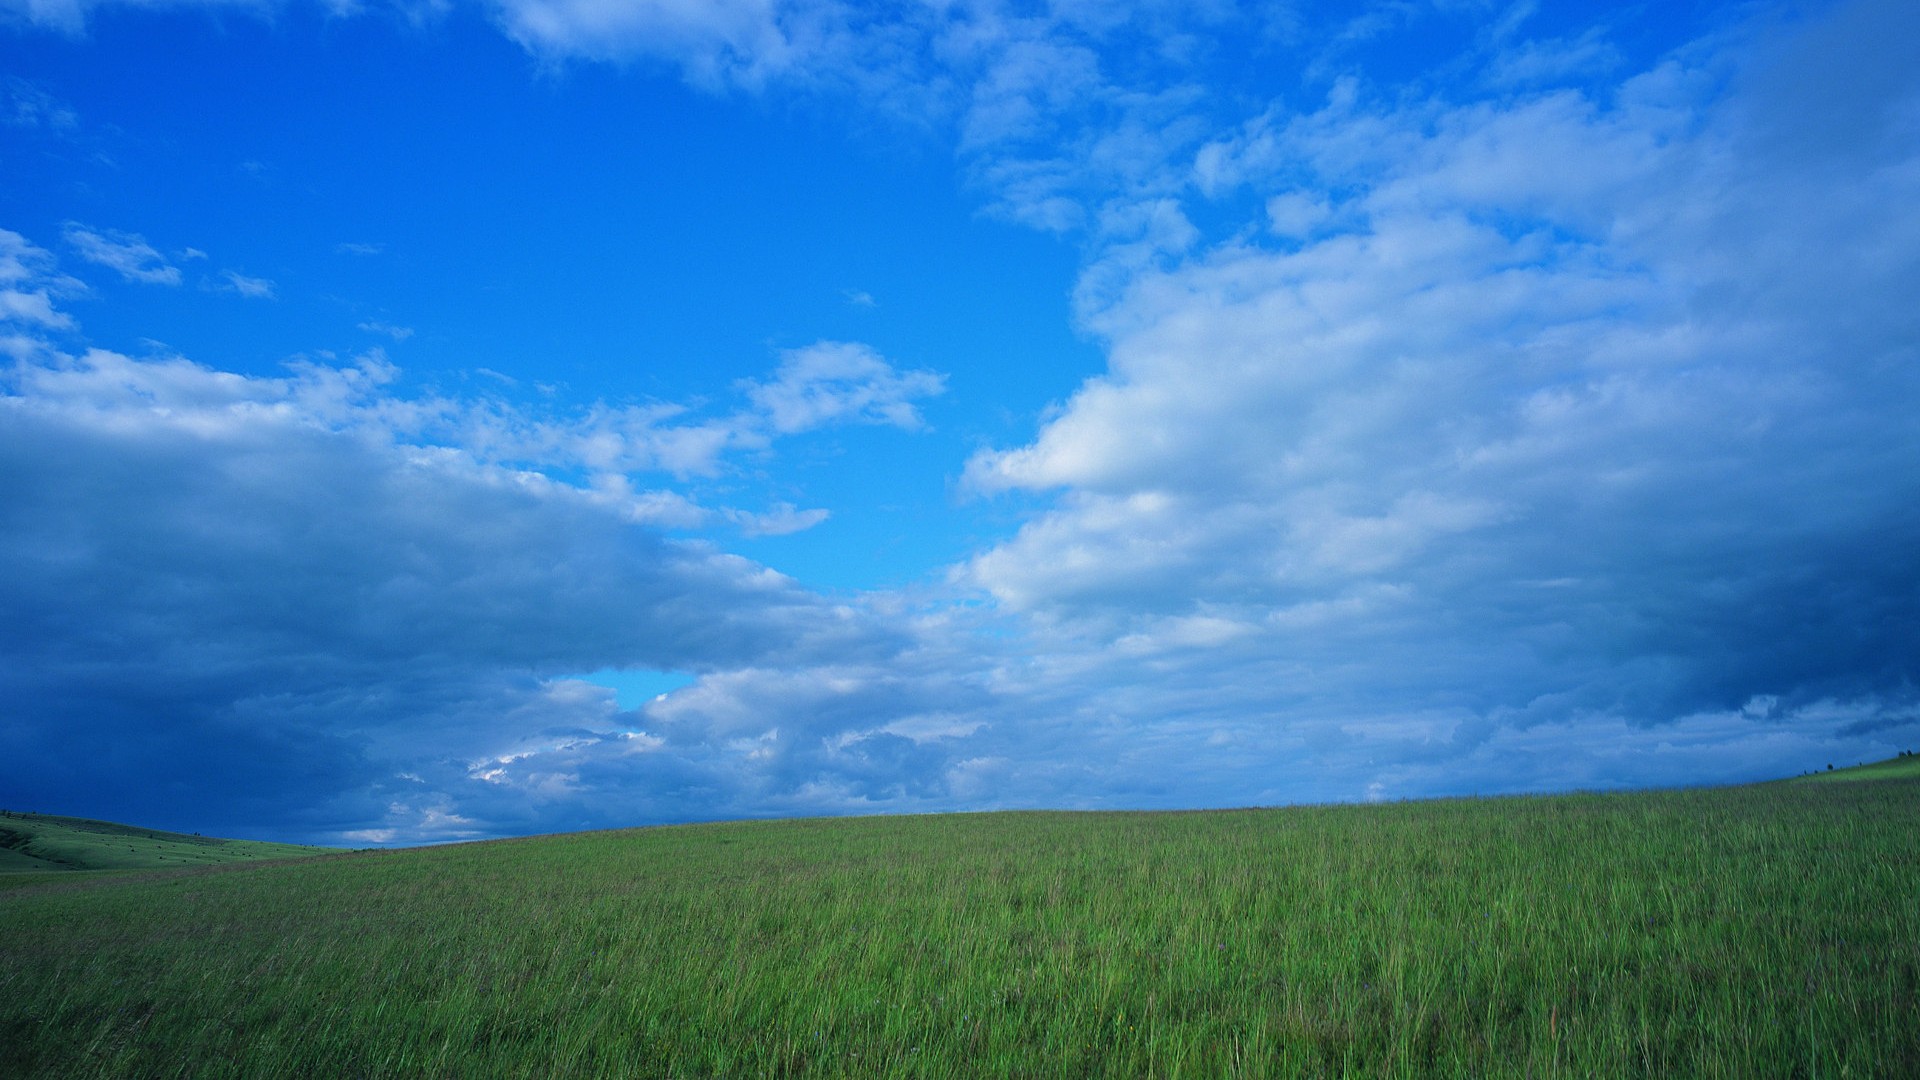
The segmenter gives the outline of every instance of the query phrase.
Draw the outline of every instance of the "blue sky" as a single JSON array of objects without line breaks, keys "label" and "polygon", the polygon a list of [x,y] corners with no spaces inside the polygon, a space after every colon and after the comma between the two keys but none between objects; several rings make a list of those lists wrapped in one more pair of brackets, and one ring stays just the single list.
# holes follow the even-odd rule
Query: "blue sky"
[{"label": "blue sky", "polygon": [[0,802],[241,836],[392,844],[709,818],[1034,807],[1196,807],[1733,782],[1877,757],[1920,744],[1920,210],[1920,14],[1901,3],[1614,5],[579,0],[402,3],[0,1]]}]

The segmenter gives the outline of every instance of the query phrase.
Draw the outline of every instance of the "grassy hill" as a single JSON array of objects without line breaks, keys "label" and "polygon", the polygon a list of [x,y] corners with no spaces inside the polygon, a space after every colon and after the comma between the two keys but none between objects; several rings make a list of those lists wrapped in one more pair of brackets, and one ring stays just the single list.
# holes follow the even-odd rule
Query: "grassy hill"
[{"label": "grassy hill", "polygon": [[85,870],[163,869],[265,859],[282,859],[323,853],[331,849],[265,842],[223,839],[167,832],[95,820],[28,813],[0,812],[0,874],[31,872],[66,872]]},{"label": "grassy hill", "polygon": [[1920,779],[1204,813],[1014,813],[720,824],[593,833],[126,876],[79,876],[0,894],[0,1075],[409,1076],[1892,1076],[1920,1074]]},{"label": "grassy hill", "polygon": [[1812,773],[1802,777],[1794,778],[1793,782],[1808,783],[1840,782],[1894,779],[1920,779],[1920,754],[1904,753],[1896,758],[1844,768]]}]

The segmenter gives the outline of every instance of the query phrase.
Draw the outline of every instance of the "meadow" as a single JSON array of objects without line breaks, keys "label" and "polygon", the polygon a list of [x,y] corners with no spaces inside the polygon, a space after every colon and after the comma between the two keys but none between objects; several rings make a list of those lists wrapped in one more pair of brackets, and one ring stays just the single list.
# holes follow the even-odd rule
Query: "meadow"
[{"label": "meadow", "polygon": [[333,850],[290,844],[205,837],[88,819],[0,810],[0,888],[17,887],[40,879],[22,878],[21,874],[59,874],[82,871],[173,868],[309,856]]},{"label": "meadow", "polygon": [[1774,783],[1734,788],[1217,812],[989,814],[753,822],[641,829],[177,870],[68,875],[0,893],[0,1076],[1592,1076],[1920,1076],[1920,778],[1899,774],[1851,783]]}]

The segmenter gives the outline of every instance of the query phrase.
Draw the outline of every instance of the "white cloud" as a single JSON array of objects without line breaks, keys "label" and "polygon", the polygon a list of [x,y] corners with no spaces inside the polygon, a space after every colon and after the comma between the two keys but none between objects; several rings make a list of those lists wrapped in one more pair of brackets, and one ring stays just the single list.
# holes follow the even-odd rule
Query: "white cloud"
[{"label": "white cloud", "polygon": [[20,128],[40,129],[57,134],[68,134],[78,129],[78,115],[72,108],[33,83],[10,75],[0,85],[0,124]]},{"label": "white cloud", "polygon": [[0,320],[24,323],[48,329],[65,329],[74,325],[71,317],[55,309],[47,292],[43,290],[24,292],[16,290],[0,290]]},{"label": "white cloud", "polygon": [[147,284],[178,286],[183,280],[182,272],[139,235],[111,230],[95,230],[70,221],[65,227],[64,239],[84,260],[113,269],[127,280]]},{"label": "white cloud", "polygon": [[77,36],[84,31],[88,6],[85,0],[7,0],[2,8],[10,21],[17,21],[71,35]]},{"label": "white cloud", "polygon": [[851,422],[888,425],[910,430],[920,428],[923,422],[914,401],[943,393],[945,377],[927,370],[897,371],[878,352],[863,344],[825,341],[785,352],[773,379],[744,381],[739,385],[772,431],[787,435],[835,423]]},{"label": "white cloud", "polygon": [[232,270],[225,270],[220,274],[223,281],[222,289],[250,299],[274,299],[276,294],[274,283],[266,279],[248,276]]},{"label": "white cloud", "polygon": [[10,322],[41,330],[65,330],[75,325],[71,316],[54,307],[54,297],[76,295],[85,291],[85,286],[75,279],[58,273],[53,256],[17,233],[0,228],[0,323]]},{"label": "white cloud", "polygon": [[280,6],[278,0],[0,0],[0,15],[36,28],[75,37],[83,35],[94,12],[106,7],[213,7],[239,9],[265,15]]},{"label": "white cloud", "polygon": [[[223,409],[267,408],[300,416],[309,425],[430,447],[491,468],[531,470],[526,483],[550,472],[585,471],[585,489],[600,497],[654,500],[628,508],[639,517],[656,520],[662,508],[651,492],[635,494],[628,477],[659,471],[682,478],[718,473],[731,453],[765,448],[775,438],[840,423],[880,424],[912,429],[922,424],[912,401],[939,391],[943,380],[932,372],[897,372],[867,346],[825,343],[785,353],[774,378],[742,384],[750,409],[703,420],[678,403],[597,404],[574,413],[518,403],[503,397],[390,396],[398,371],[377,348],[347,367],[296,362],[285,379],[240,379],[181,360],[138,361],[97,349],[64,366],[27,368],[19,375],[36,394],[99,393],[118,386],[127,401],[148,401],[216,427],[226,423]],[[786,508],[763,514],[735,514],[730,517],[758,533],[792,532],[824,520],[823,511]],[[210,395],[229,387],[233,399]]]},{"label": "white cloud", "polygon": [[1331,209],[1326,199],[1316,194],[1299,192],[1288,192],[1268,198],[1265,206],[1269,226],[1276,235],[1292,238],[1304,238],[1331,215]]},{"label": "white cloud", "polygon": [[[719,475],[738,452],[763,451],[780,438],[842,423],[873,424],[915,429],[923,425],[914,402],[942,391],[943,377],[929,371],[897,371],[869,346],[828,341],[784,352],[772,378],[741,382],[745,408],[706,417],[675,403],[596,404],[575,410],[493,394],[459,397],[429,393],[404,398],[391,392],[400,372],[377,347],[346,367],[297,360],[285,378],[243,378],[178,359],[138,360],[102,349],[69,358],[38,337],[38,332],[74,329],[73,319],[52,304],[56,297],[84,292],[82,283],[57,273],[53,256],[16,233],[0,230],[0,318],[26,332],[7,341],[6,352],[26,360],[13,374],[26,399],[118,402],[129,409],[155,408],[208,432],[225,430],[257,409],[295,418],[305,426],[404,447],[418,459],[482,470],[526,489],[572,493],[635,522],[666,528],[698,528],[723,519],[749,535],[783,535],[814,527],[830,512],[777,503],[767,510],[710,509],[680,493],[635,484],[643,473],[666,473],[678,479]],[[155,251],[136,235],[98,233],[71,225],[66,238],[88,259],[114,259],[123,272],[154,274]],[[228,272],[226,288],[252,297],[272,297],[272,283]],[[370,320],[360,328],[404,340],[412,330]],[[511,394],[517,383],[484,369]]]},{"label": "white cloud", "polygon": [[1601,28],[1595,27],[1584,32],[1576,38],[1527,41],[1497,53],[1488,65],[1486,77],[1491,84],[1503,87],[1551,83],[1571,78],[1595,76],[1618,69],[1624,61],[1617,48],[1607,39]]},{"label": "white cloud", "polygon": [[[1595,95],[1566,91],[1443,105],[1338,85],[1317,113],[1265,113],[1202,154],[1192,182],[1203,198],[1253,197],[1285,244],[1236,230],[1180,260],[1095,261],[1082,288],[1085,324],[1109,346],[1109,363],[1023,446],[976,454],[965,475],[975,491],[1027,490],[1053,500],[1011,539],[973,557],[957,573],[1052,634],[1050,666],[1086,690],[1084,702],[1138,719],[1217,715],[1272,754],[1310,754],[1335,774],[1395,760],[1416,783],[1384,781],[1386,793],[1440,790],[1444,762],[1497,761],[1524,729],[1585,745],[1601,731],[1656,729],[1771,694],[1804,703],[1832,694],[1905,731],[1911,559],[1856,561],[1920,527],[1909,461],[1920,457],[1910,418],[1920,265],[1920,144],[1899,119],[1920,96],[1920,78],[1872,41],[1900,40],[1912,14],[1869,3],[1835,16],[1855,37],[1812,51],[1686,54]],[[1365,717],[1449,715],[1476,743],[1372,734]],[[1881,118],[1835,147],[1832,121],[1754,98],[1770,86],[1826,101],[1820,115]],[[1652,740],[1633,739],[1640,766],[1610,754],[1595,775],[1655,774]],[[1512,772],[1550,786],[1572,775],[1520,753]],[[1725,749],[1764,732],[1729,721],[1700,728]],[[1353,739],[1378,745],[1366,760],[1332,748]],[[1149,666],[1151,687],[1110,655]]]},{"label": "white cloud", "polygon": [[1209,34],[1256,33],[1265,16],[1240,12],[1231,3],[1122,5],[1055,2],[1018,9],[995,2],[883,5],[817,0],[497,0],[494,17],[508,35],[543,60],[652,61],[677,67],[690,83],[715,91],[823,93],[847,97],[917,129],[932,125],[951,131],[971,182],[986,195],[988,213],[1049,231],[1068,232],[1093,224],[1115,192],[1150,201],[1179,183],[1168,163],[1206,134],[1203,117],[1213,94],[1194,73]]},{"label": "white cloud", "polygon": [[[782,362],[770,379],[743,381],[739,386],[749,406],[726,415],[702,417],[675,403],[598,404],[575,414],[553,413],[495,398],[461,400],[437,398],[383,404],[381,418],[409,437],[428,437],[489,462],[541,469],[584,469],[596,491],[617,491],[628,475],[657,471],[683,478],[716,475],[734,453],[766,449],[775,439],[837,424],[881,424],[912,430],[922,426],[914,401],[941,392],[943,377],[927,371],[897,371],[872,349],[859,344],[825,342],[782,353]],[[797,531],[823,520],[824,511],[790,511],[763,515],[731,513],[727,516],[757,534]]]},{"label": "white cloud", "polygon": [[[403,341],[413,336],[415,332],[412,328],[393,324],[378,320],[368,320],[358,323],[358,329],[371,333],[381,334],[397,341]],[[481,369],[482,374],[499,377],[499,373]],[[512,381],[508,380],[510,386]]]},{"label": "white cloud", "polygon": [[767,0],[498,0],[494,12],[505,33],[534,53],[557,58],[574,57],[602,60],[643,57],[679,63],[693,80],[713,87],[734,81],[754,86],[808,57],[807,24],[830,15],[830,6]]},{"label": "white cloud", "polygon": [[757,514],[735,511],[729,514],[746,536],[773,536],[788,535],[813,528],[830,518],[830,511],[823,509],[798,509],[788,503],[779,503],[768,510]]}]

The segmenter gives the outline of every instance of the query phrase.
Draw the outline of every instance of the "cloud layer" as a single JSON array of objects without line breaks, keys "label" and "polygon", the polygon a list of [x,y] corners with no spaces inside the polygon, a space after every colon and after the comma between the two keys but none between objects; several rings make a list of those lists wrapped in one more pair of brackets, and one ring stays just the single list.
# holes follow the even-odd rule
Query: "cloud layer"
[{"label": "cloud layer", "polygon": [[1110,372],[1082,387],[1028,446],[976,455],[967,472],[976,490],[1051,493],[1055,505],[958,573],[1081,646],[1193,683],[1172,707],[1232,718],[1272,740],[1308,734],[1373,745],[1379,793],[1446,790],[1498,760],[1508,783],[1537,783],[1544,764],[1499,749],[1544,724],[1575,746],[1592,730],[1681,730],[1701,716],[1746,717],[1751,726],[1723,739],[1731,777],[1741,756],[1781,736],[1779,716],[1845,703],[1847,735],[1915,731],[1916,471],[1915,289],[1920,287],[1920,143],[1914,138],[1920,83],[1895,46],[1916,19],[1894,5],[1856,5],[1733,51],[1684,51],[1597,93],[1563,88],[1409,104],[1359,80],[1341,79],[1316,111],[1261,114],[1195,155],[1195,203],[1251,196],[1269,220],[1172,263],[1089,280],[1084,319],[1110,346]]},{"label": "cloud layer", "polygon": [[[313,799],[311,829],[405,813],[369,802],[397,775],[460,768],[533,742],[618,729],[610,693],[554,680],[562,672],[621,667],[707,672],[753,664],[844,662],[894,649],[885,624],[826,602],[771,571],[692,542],[667,540],[599,494],[485,463],[454,449],[399,442],[354,397],[368,369],[313,371],[276,388],[181,361],[143,361],[99,353],[15,369],[0,429],[5,511],[7,700],[35,704],[8,727],[6,789],[31,799],[106,769],[140,785],[130,804],[188,790],[236,815],[254,799],[285,805]],[[245,762],[271,764],[256,776]]]},{"label": "cloud layer", "polygon": [[[0,273],[15,359],[0,396],[0,555],[6,563],[3,699],[11,703],[0,786],[27,802],[97,785],[109,811],[147,820],[190,798],[229,827],[290,817],[315,835],[452,836],[542,821],[520,804],[477,826],[446,790],[403,775],[487,791],[485,762],[612,738],[622,750],[646,745],[606,690],[561,677],[564,672],[617,668],[706,672],[878,661],[905,640],[885,619],[821,598],[771,570],[658,530],[720,516],[751,532],[793,531],[825,516],[779,504],[763,514],[703,508],[673,490],[635,488],[635,477],[720,470],[723,454],[837,422],[918,425],[911,401],[940,389],[937,375],[896,371],[868,347],[831,342],[789,352],[773,378],[747,386],[741,411],[694,424],[679,405],[601,407],[568,416],[536,415],[505,400],[399,394],[399,372],[376,352],[345,368],[297,362],[282,379],[238,376],[175,357],[135,358],[97,349],[69,355],[40,334],[74,324],[49,298],[81,289],[45,250],[11,232],[0,234]],[[651,814],[698,815],[662,796],[648,803]]]}]

